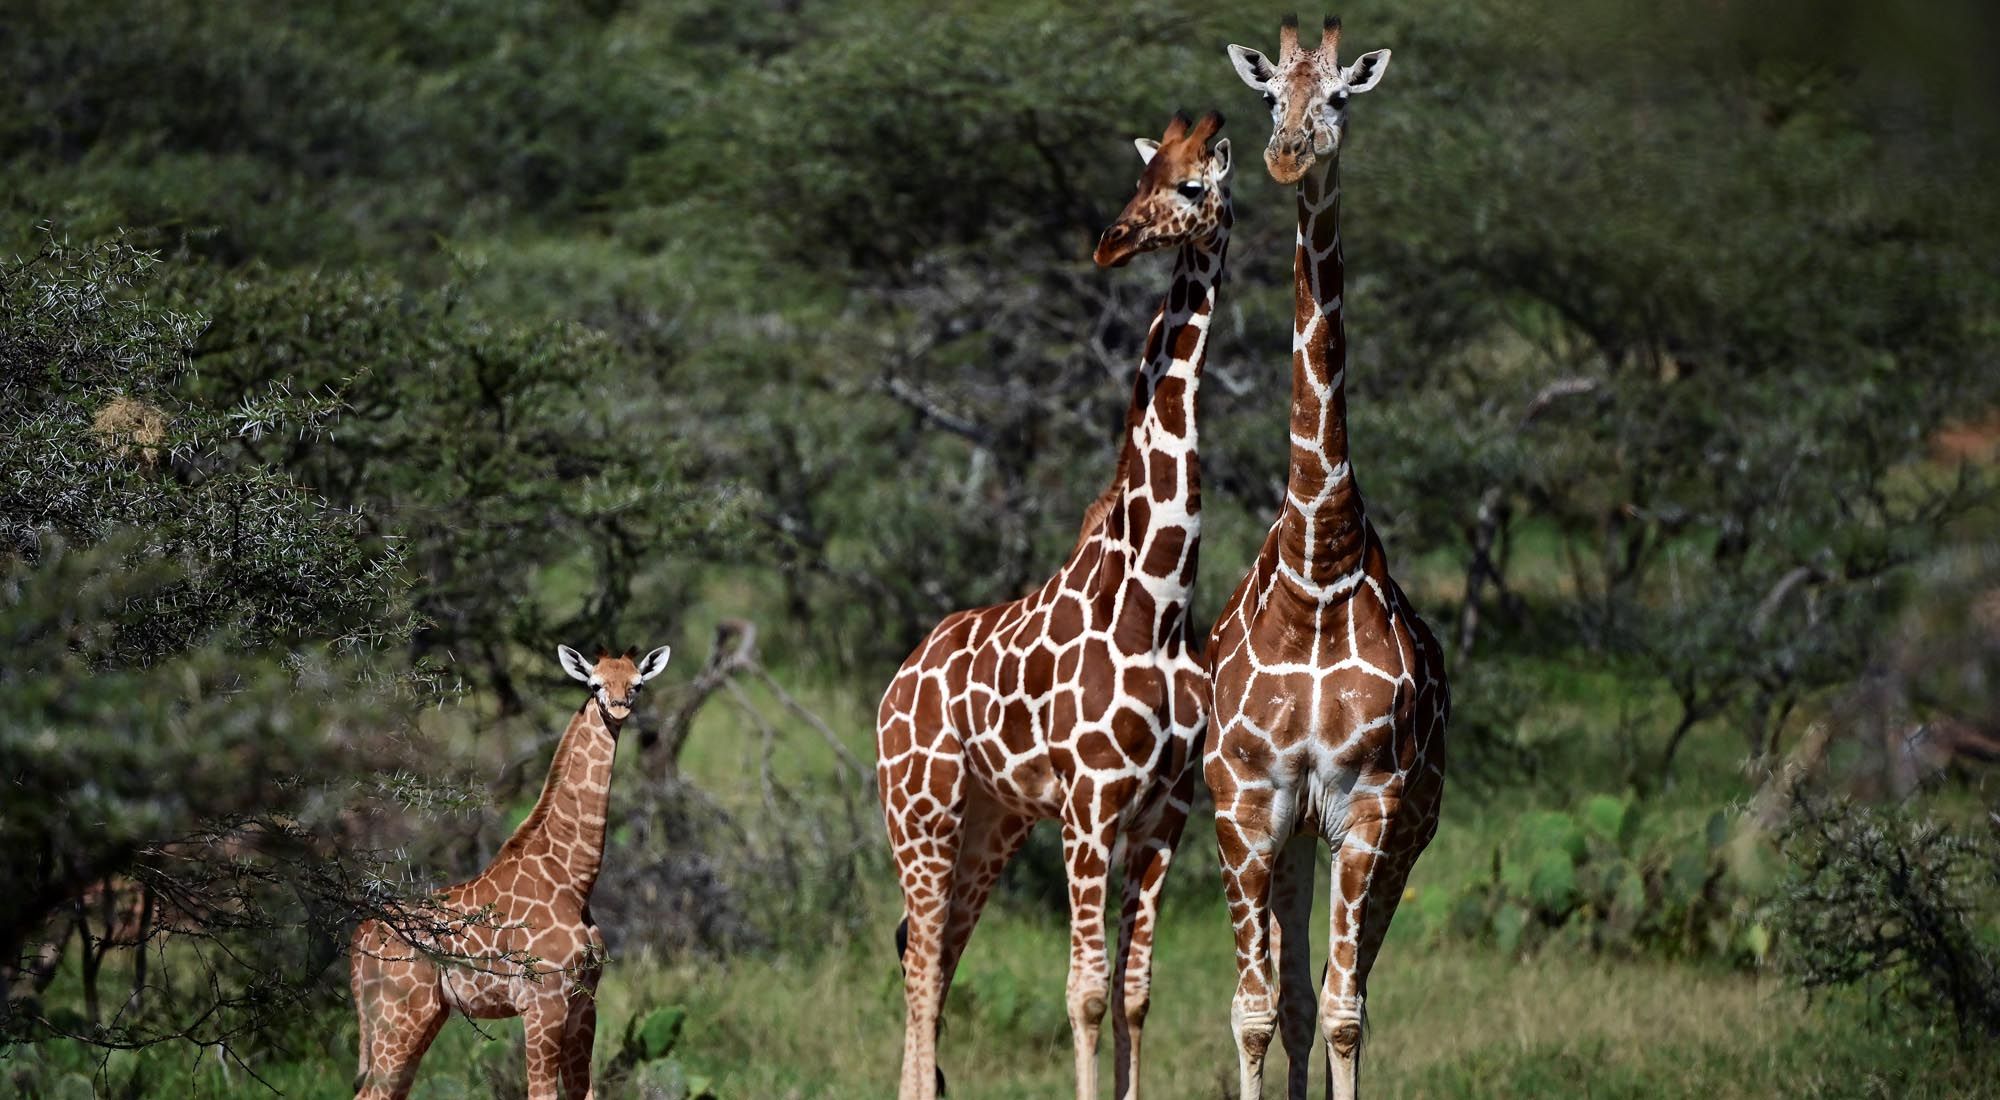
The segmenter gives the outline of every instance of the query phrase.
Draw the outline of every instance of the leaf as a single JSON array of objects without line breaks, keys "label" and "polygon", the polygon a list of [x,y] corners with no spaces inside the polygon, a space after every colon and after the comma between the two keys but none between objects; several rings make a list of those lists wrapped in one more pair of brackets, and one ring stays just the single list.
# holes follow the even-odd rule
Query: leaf
[{"label": "leaf", "polygon": [[1529,898],[1540,911],[1554,917],[1566,915],[1575,905],[1577,898],[1577,876],[1575,863],[1567,852],[1559,850],[1545,852],[1535,865],[1529,886]]},{"label": "leaf", "polygon": [[1524,907],[1512,904],[1501,907],[1493,916],[1492,925],[1497,946],[1505,953],[1512,954],[1520,947],[1522,939],[1531,919],[1528,910]]},{"label": "leaf", "polygon": [[1593,838],[1615,846],[1621,843],[1626,823],[1628,804],[1626,799],[1600,794],[1589,797],[1584,804],[1581,815],[1586,832]]},{"label": "leaf", "polygon": [[653,1010],[643,1018],[635,1034],[636,1046],[640,1058],[647,1061],[661,1059],[672,1053],[682,1033],[687,1016],[687,1010],[678,1004]]}]

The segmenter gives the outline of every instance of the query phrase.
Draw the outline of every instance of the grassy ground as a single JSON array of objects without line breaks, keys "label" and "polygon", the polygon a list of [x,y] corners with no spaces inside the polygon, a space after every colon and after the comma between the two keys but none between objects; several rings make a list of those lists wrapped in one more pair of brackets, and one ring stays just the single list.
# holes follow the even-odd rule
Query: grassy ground
[{"label": "grassy ground", "polygon": [[[1939,1036],[1912,1038],[1877,1028],[1864,1004],[1845,1000],[1811,1004],[1779,980],[1657,962],[1617,962],[1547,953],[1522,961],[1464,943],[1426,943],[1399,936],[1386,952],[1373,989],[1366,1081],[1373,1097],[1931,1097],[2000,1095]],[[886,1095],[895,1079],[901,1032],[900,996],[887,936],[806,956],[744,958],[720,965],[624,959],[606,977],[599,1066],[614,1057],[625,1021],[638,1011],[675,1003],[690,1010],[681,1058],[724,1098],[859,1098]],[[1060,1006],[1065,947],[1058,921],[1022,912],[1001,912],[980,931],[952,999],[942,1049],[954,1099],[993,1100],[1067,1095],[1070,1042]],[[1234,1057],[1226,1020],[1233,968],[1220,906],[1180,904],[1163,921],[1144,1082],[1148,1097],[1210,1100],[1233,1095]],[[414,1097],[451,1100],[495,1095],[490,1078],[511,1076],[518,1022],[473,1025],[454,1019],[428,1057]],[[258,1071],[285,1096],[322,1100],[350,1096],[352,1018],[332,1012],[281,1056],[259,1062]],[[149,1058],[143,1082],[129,1080],[136,1060],[118,1055],[102,1077],[108,1095],[269,1096],[240,1070],[226,1071],[183,1054]],[[49,1049],[32,1056],[91,1072],[78,1052]],[[69,1091],[16,1090],[15,1095],[89,1096],[72,1077]],[[1276,1096],[1285,1058],[1274,1052],[1266,1089]]]},{"label": "grassy ground", "polygon": [[[1407,904],[1373,979],[1365,1080],[1371,1097],[2000,1097],[1999,1074],[1958,1054],[1950,1038],[1890,1025],[1860,996],[1809,1001],[1779,976],[1655,958],[1613,959],[1546,949],[1523,958],[1425,927]],[[890,933],[898,915],[893,878],[879,859],[869,875],[859,937],[809,931],[730,961],[655,958],[635,949],[617,955],[605,979],[597,1057],[600,1073],[615,1060],[628,1020],[666,1005],[685,1007],[688,1022],[676,1056],[723,1099],[880,1097],[894,1091],[902,1032],[902,1001]],[[1651,726],[1629,720],[1664,706],[1637,678],[1579,668],[1547,657],[1532,727],[1517,731],[1540,761],[1530,776],[1460,769],[1447,799],[1445,825],[1411,881],[1418,894],[1455,894],[1484,875],[1526,811],[1570,808],[1586,793],[1616,793],[1635,760],[1652,761],[1658,745],[1617,731]],[[949,1003],[941,1056],[954,1100],[1000,1100],[1067,1095],[1072,1065],[1062,998],[1067,939],[1063,918],[1020,891],[996,904],[974,939]],[[1154,1004],[1145,1037],[1144,1094],[1154,1099],[1232,1097],[1236,1064],[1227,1019],[1235,972],[1207,822],[1197,820],[1181,850],[1158,938]],[[176,1050],[95,1062],[85,1051],[55,1045],[0,1056],[0,1096],[254,1096],[271,1095],[245,1072]],[[426,1060],[415,1095],[420,1100],[517,1097],[519,1023],[452,1021]],[[253,1064],[283,1096],[322,1100],[352,1096],[355,1024],[343,997]],[[684,763],[686,774],[736,814],[760,813],[756,778],[763,747],[754,722],[730,705],[705,710]],[[1674,784],[1649,798],[1646,819],[1659,830],[1697,829],[1710,813],[1748,795],[1736,744],[1719,735],[1693,738]],[[849,690],[795,690],[867,761],[873,699]],[[834,755],[815,735],[791,726],[773,760],[778,780],[795,784],[828,774]],[[1266,1093],[1279,1094],[1286,1060],[1273,1052]],[[630,1084],[611,1083],[598,1094],[610,1100],[642,1095]],[[779,704],[755,685],[747,698],[775,718]],[[524,727],[507,744],[514,755],[534,740]],[[1107,1033],[1102,1094],[1112,1090]],[[620,784],[642,781],[627,758]],[[689,638],[705,638],[707,623],[688,623]]]}]

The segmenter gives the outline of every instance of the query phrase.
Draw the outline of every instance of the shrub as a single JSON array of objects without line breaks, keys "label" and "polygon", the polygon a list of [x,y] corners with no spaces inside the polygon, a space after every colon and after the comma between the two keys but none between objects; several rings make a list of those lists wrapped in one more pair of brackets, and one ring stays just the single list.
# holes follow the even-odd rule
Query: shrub
[{"label": "shrub", "polygon": [[1781,897],[1778,921],[1786,939],[1786,969],[1809,990],[1864,986],[1885,995],[1877,1003],[1910,1009],[1919,1019],[1950,1023],[1964,1045],[2000,1037],[2000,835],[2000,815],[1985,829],[1964,829],[1902,809],[1877,809],[1848,801],[1802,801],[1784,841],[1792,866]]},{"label": "shrub", "polygon": [[1761,963],[1771,946],[1757,887],[1760,869],[1754,845],[1733,842],[1730,817],[1718,811],[1698,831],[1649,831],[1641,803],[1630,797],[1591,796],[1573,811],[1546,811],[1525,815],[1511,840],[1494,847],[1491,876],[1453,899],[1449,894],[1421,895],[1414,902],[1426,926],[1469,937],[1489,939],[1507,952],[1527,952],[1552,942],[1617,954],[1651,951],[1671,956],[1707,956],[1744,964]]}]

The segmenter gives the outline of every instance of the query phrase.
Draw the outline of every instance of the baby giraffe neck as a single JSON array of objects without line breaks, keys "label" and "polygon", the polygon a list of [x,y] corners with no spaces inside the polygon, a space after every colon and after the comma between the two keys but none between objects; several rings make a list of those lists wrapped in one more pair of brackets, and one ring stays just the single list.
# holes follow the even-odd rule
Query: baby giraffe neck
[{"label": "baby giraffe neck", "polygon": [[573,716],[556,750],[539,801],[503,849],[503,857],[533,858],[536,865],[555,867],[559,880],[555,886],[572,889],[587,901],[601,869],[606,832],[609,792],[619,722],[606,715],[593,697]]}]

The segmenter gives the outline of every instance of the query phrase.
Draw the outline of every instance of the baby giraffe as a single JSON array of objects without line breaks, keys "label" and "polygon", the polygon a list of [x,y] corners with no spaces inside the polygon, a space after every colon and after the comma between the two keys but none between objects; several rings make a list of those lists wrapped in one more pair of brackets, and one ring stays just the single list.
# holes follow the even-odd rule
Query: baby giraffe
[{"label": "baby giraffe", "polygon": [[631,714],[642,685],[665,669],[671,650],[661,646],[635,662],[636,647],[617,657],[601,649],[594,663],[566,645],[557,650],[564,671],[591,689],[555,750],[546,784],[535,806],[484,873],[437,895],[439,910],[412,914],[401,932],[380,919],[364,922],[353,936],[351,982],[360,1025],[357,1100],[399,1100],[408,1094],[420,1060],[453,1009],[476,1019],[524,1017],[529,1100],[557,1100],[559,1075],[568,1100],[590,1098],[596,988],[602,971],[603,940],[590,914],[589,901],[602,862],[610,781],[619,727]]}]

